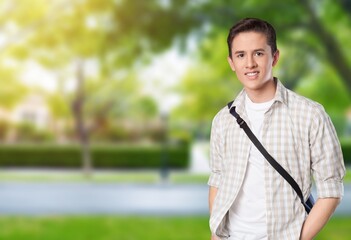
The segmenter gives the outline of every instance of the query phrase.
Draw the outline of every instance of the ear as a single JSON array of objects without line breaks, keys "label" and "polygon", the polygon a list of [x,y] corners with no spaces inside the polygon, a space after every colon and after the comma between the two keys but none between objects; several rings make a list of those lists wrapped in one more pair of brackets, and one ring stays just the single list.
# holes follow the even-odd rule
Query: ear
[{"label": "ear", "polygon": [[227,60],[233,72],[234,70],[235,72],[235,69],[233,61],[231,57],[229,56],[228,55]]},{"label": "ear", "polygon": [[273,56],[273,61],[272,66],[274,67],[277,63],[279,59],[280,53],[280,52],[278,49]]}]

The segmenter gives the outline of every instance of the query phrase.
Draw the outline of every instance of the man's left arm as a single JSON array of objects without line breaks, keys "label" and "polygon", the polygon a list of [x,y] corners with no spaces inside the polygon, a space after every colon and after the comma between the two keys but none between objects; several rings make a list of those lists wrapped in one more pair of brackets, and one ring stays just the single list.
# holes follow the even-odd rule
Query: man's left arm
[{"label": "man's left arm", "polygon": [[301,231],[300,240],[310,240],[312,239],[318,234],[328,221],[334,212],[336,208],[340,202],[340,198],[319,198],[316,202],[308,216],[303,226]]},{"label": "man's left arm", "polygon": [[306,219],[301,231],[300,240],[308,240],[312,239],[321,231],[332,215],[340,202],[343,195],[343,178],[345,174],[345,169],[342,152],[334,126],[330,118],[326,113],[323,108],[316,108],[316,114],[313,119],[310,138],[310,142],[312,162],[312,170],[318,194],[318,199]]}]

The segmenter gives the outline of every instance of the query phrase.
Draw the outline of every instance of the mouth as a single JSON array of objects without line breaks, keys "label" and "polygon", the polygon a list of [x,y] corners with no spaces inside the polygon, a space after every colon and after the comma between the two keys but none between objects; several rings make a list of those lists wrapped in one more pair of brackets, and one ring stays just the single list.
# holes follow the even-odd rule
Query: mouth
[{"label": "mouth", "polygon": [[260,73],[257,71],[253,71],[255,72],[248,72],[244,74],[249,77],[254,77],[258,75]]}]

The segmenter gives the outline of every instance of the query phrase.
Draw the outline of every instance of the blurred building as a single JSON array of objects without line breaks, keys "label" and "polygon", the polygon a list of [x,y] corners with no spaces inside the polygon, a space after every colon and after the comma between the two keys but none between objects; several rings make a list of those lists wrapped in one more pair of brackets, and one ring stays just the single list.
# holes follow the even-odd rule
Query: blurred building
[{"label": "blurred building", "polygon": [[11,112],[10,112],[6,109],[2,107],[0,107],[0,120],[3,121],[7,122],[11,121]]},{"label": "blurred building", "polygon": [[45,129],[49,127],[50,123],[50,112],[49,107],[46,103],[44,98],[41,95],[33,94],[29,95],[16,105],[12,112],[12,117],[11,119],[13,123],[28,123],[34,125],[38,129]]},{"label": "blurred building", "polygon": [[20,141],[24,138],[24,140],[35,139],[43,138],[43,136],[39,136],[38,132],[50,131],[51,127],[51,114],[50,109],[43,96],[39,94],[31,94],[26,96],[20,101],[11,109],[7,110],[0,110],[0,116],[2,120],[8,123],[6,132],[4,135],[4,141],[8,143],[14,143]]}]

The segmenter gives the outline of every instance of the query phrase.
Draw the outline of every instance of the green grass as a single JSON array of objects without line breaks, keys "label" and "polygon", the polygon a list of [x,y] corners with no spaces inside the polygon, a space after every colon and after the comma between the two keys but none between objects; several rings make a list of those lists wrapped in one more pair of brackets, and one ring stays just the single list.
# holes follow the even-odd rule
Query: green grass
[{"label": "green grass", "polygon": [[351,166],[347,166],[346,170],[346,174],[344,178],[344,182],[347,183],[351,183]]},{"label": "green grass", "polygon": [[[40,170],[29,171],[23,170],[0,170],[0,181],[11,181],[34,182],[81,182],[88,181],[106,183],[106,182],[125,183],[158,183],[160,180],[160,171],[155,170],[137,171],[138,170],[130,171],[125,171],[121,170],[115,171],[95,171],[89,179],[85,178],[82,172],[77,170],[75,171],[62,171],[48,170],[50,171]],[[207,184],[209,174],[195,174],[185,171],[170,171],[169,176],[169,181],[172,183],[198,183]],[[348,166],[344,180],[345,183],[351,183],[351,166]]]},{"label": "green grass", "polygon": [[[107,216],[100,216],[96,217],[90,216],[82,217],[84,216],[68,217],[61,216],[53,217],[8,217],[2,216],[0,219],[0,239],[5,240],[71,240],[114,240],[118,239],[129,240],[207,240],[210,238],[208,224],[208,218],[205,216],[191,217],[165,217]],[[345,240],[350,239],[350,235],[351,217],[336,217],[331,219],[327,225],[315,239],[318,240]]]},{"label": "green grass", "polygon": [[[31,182],[81,182],[88,181],[106,183],[106,182],[127,183],[157,183],[161,179],[159,171],[100,171],[94,172],[88,180],[80,171],[37,171],[9,170],[11,171],[1,170],[0,173],[0,181],[8,181]],[[207,183],[208,178],[208,174],[194,174],[183,171],[170,171],[169,177],[169,181],[173,183]]]},{"label": "green grass", "polygon": [[350,238],[351,229],[350,231],[351,221],[351,216],[347,216],[349,217],[333,217],[315,239],[316,240],[349,240],[351,237]]},{"label": "green grass", "polygon": [[204,217],[178,217],[174,218],[164,217],[49,217],[41,218],[19,217],[0,217],[0,239],[5,240],[35,240],[64,240],[114,240],[118,239],[129,240],[156,240],[154,239],[171,240],[181,239],[185,240],[204,239],[209,239],[208,220]]}]

